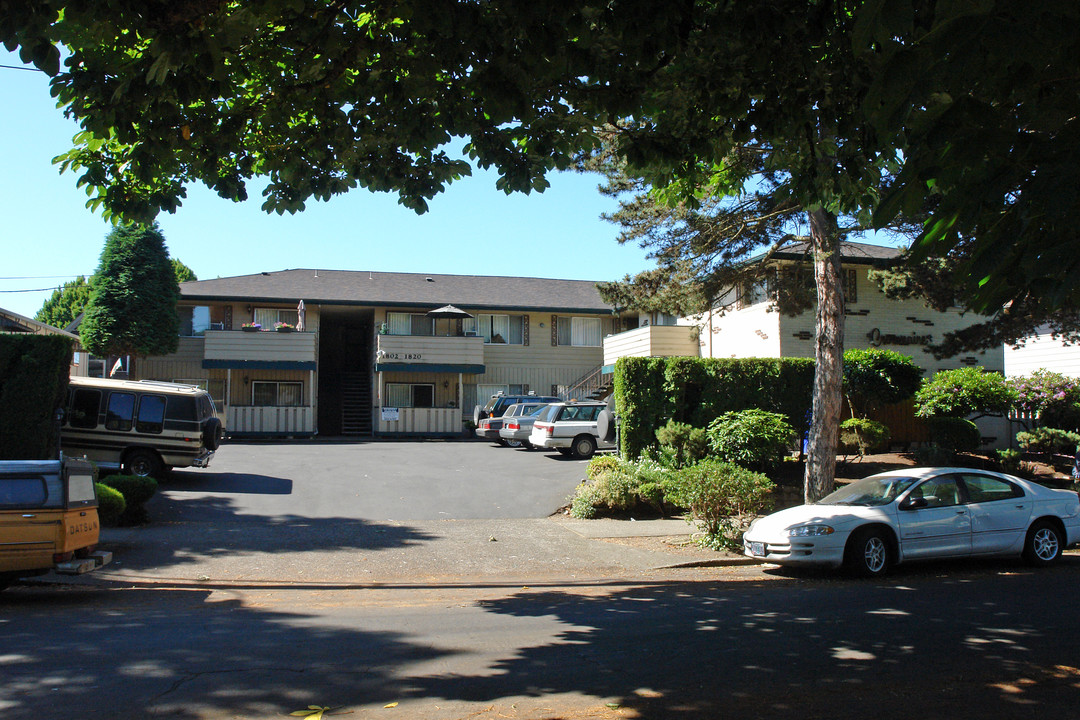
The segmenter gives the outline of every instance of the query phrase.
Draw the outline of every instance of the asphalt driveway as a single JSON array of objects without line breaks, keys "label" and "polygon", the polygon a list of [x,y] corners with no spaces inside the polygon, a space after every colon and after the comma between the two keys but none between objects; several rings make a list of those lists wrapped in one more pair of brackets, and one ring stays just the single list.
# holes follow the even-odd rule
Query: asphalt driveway
[{"label": "asphalt driveway", "polygon": [[343,517],[382,521],[545,518],[565,503],[584,476],[588,461],[571,460],[558,454],[500,447],[482,441],[416,441],[346,442],[302,441],[228,442],[220,448],[208,469],[176,469],[160,489],[171,497],[191,501],[225,495],[230,497],[230,514],[269,516],[299,516],[311,518]]}]

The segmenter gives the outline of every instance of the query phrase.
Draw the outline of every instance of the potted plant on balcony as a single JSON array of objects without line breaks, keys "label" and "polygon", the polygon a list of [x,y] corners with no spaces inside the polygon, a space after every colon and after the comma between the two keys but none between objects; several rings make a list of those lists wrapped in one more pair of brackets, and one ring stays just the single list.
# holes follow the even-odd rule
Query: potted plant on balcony
[{"label": "potted plant on balcony", "polygon": [[241,327],[242,331],[249,332],[258,332],[262,330],[261,324],[252,322],[253,323],[243,323]]},{"label": "potted plant on balcony", "polygon": [[295,325],[283,322],[276,322],[275,325],[275,330],[278,332],[293,332],[295,329]]}]

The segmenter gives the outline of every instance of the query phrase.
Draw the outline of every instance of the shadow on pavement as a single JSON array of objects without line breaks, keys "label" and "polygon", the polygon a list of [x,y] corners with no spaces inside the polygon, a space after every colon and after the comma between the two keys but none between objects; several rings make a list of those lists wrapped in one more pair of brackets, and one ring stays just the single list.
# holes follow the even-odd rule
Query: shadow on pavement
[{"label": "shadow on pavement", "polygon": [[288,495],[293,493],[293,483],[292,479],[273,477],[259,474],[233,473],[194,472],[182,473],[174,470],[167,478],[159,483],[160,489],[165,490],[201,491],[199,492],[281,495]]},{"label": "shadow on pavement", "polygon": [[[962,573],[953,578],[908,577],[894,582],[662,582],[565,590],[526,589],[469,607],[437,602],[415,608],[416,588],[402,590],[400,615],[376,615],[343,609],[363,606],[356,593],[315,598],[332,613],[279,608],[272,602],[245,604],[224,589],[215,591],[116,589],[107,592],[22,588],[0,596],[0,615],[16,620],[0,624],[2,647],[19,648],[17,661],[9,654],[0,696],[5,718],[36,717],[31,710],[47,707],[58,717],[277,717],[317,703],[368,718],[394,702],[401,717],[632,718],[655,720],[737,717],[766,718],[1073,718],[1080,695],[1080,631],[1061,601],[1074,593],[1078,568],[1068,566],[1042,572]],[[470,646],[485,625],[500,627],[495,648]],[[441,622],[450,632],[472,623],[441,641],[431,640],[431,625]],[[471,702],[476,712],[435,711]],[[416,614],[436,616],[423,629],[414,626]],[[65,672],[60,659],[75,657],[81,662]],[[583,713],[582,702],[591,703],[601,714]],[[70,610],[78,613],[78,631],[72,631]]]}]

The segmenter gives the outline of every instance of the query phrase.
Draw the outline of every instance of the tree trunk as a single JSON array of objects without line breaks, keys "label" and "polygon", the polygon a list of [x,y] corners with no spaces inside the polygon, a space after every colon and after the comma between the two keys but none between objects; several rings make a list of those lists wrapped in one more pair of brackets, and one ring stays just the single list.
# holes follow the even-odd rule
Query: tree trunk
[{"label": "tree trunk", "polygon": [[812,415],[808,442],[809,450],[806,462],[804,485],[804,502],[813,502],[832,491],[834,484],[836,459],[842,399],[844,333],[844,304],[841,274],[840,239],[836,217],[822,208],[809,212],[817,298],[815,358],[816,364],[813,392]]}]

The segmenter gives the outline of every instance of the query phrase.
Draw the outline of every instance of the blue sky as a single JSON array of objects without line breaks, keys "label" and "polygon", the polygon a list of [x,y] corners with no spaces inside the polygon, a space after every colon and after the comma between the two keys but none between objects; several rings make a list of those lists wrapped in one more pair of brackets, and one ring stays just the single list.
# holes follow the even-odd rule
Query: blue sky
[{"label": "blue sky", "polygon": [[[616,244],[617,227],[598,218],[602,212],[614,209],[614,202],[596,192],[598,178],[568,173],[551,176],[552,187],[542,194],[508,196],[495,189],[495,175],[478,171],[435,198],[422,217],[396,204],[396,196],[359,189],[325,203],[311,202],[305,211],[293,216],[268,215],[261,210],[259,192],[249,187],[250,201],[238,204],[223,200],[199,185],[188,187],[188,197],[177,213],[158,217],[172,255],[191,267],[201,279],[303,267],[354,270],[520,276],[610,280],[651,267],[642,249]],[[3,249],[0,264],[0,307],[32,317],[57,285],[95,270],[109,224],[85,208],[86,194],[75,186],[75,174],[59,174],[51,159],[70,148],[77,126],[64,118],[49,95],[47,77],[37,72],[0,68],[0,138],[0,209]],[[0,65],[21,65],[17,55],[0,50]],[[11,292],[46,287],[45,292]]]}]

